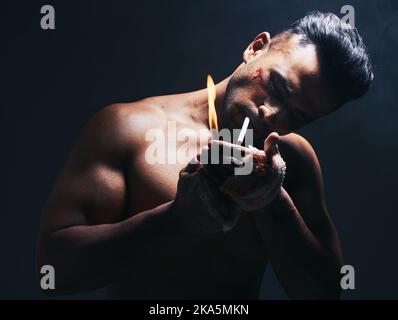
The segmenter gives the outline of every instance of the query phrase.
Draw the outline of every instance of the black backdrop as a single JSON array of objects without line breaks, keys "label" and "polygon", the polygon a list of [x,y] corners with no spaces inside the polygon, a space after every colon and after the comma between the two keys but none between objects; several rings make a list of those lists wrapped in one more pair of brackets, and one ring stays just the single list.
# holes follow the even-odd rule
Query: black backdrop
[{"label": "black backdrop", "polygon": [[[107,104],[135,100],[149,96],[188,91],[204,87],[207,73],[211,73],[217,82],[228,76],[241,61],[241,53],[255,35],[265,30],[273,34],[306,12],[315,9],[338,13],[344,4],[352,4],[356,11],[356,23],[368,46],[377,71],[372,91],[362,100],[351,103],[332,115],[318,121],[300,131],[314,146],[322,165],[328,207],[340,234],[347,264],[354,265],[356,272],[356,289],[342,293],[344,298],[398,298],[397,217],[396,173],[395,168],[398,157],[396,136],[398,132],[397,121],[398,110],[395,101],[397,96],[396,59],[398,32],[398,6],[396,1],[293,1],[250,0],[210,1],[51,1],[17,1],[1,2],[1,50],[2,80],[1,118],[3,195],[0,226],[0,298],[42,298],[34,272],[34,255],[40,212],[56,175],[63,163],[80,128],[93,113]],[[40,27],[40,7],[45,4],[54,5],[56,12],[56,31],[43,31]],[[281,298],[286,297],[269,269],[263,281],[270,285],[262,293],[262,298]],[[100,291],[77,297],[102,297],[104,292]]]}]

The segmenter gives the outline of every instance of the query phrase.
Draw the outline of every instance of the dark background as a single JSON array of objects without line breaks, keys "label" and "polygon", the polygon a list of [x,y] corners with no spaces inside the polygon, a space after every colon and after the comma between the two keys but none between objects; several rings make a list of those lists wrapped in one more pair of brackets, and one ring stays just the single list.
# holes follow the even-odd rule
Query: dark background
[{"label": "dark background", "polygon": [[[322,165],[328,207],[341,237],[346,263],[354,266],[356,271],[356,289],[343,292],[343,298],[398,298],[397,218],[396,167],[398,157],[396,136],[398,132],[396,99],[397,79],[396,57],[398,33],[398,7],[396,1],[272,1],[268,0],[200,1],[29,1],[1,2],[1,55],[2,75],[1,124],[3,195],[0,225],[0,298],[42,298],[34,271],[35,242],[38,230],[40,213],[52,184],[67,155],[81,127],[94,112],[111,103],[132,101],[149,96],[189,91],[205,87],[206,73],[211,73],[217,82],[231,73],[241,61],[242,52],[257,34],[264,30],[274,34],[310,10],[330,11],[340,15],[340,8],[345,4],[353,5],[356,11],[356,25],[368,46],[376,69],[374,86],[365,98],[348,104],[336,113],[318,121],[300,131],[314,146]],[[40,7],[45,4],[54,5],[56,12],[56,31],[45,31],[40,28]],[[285,298],[271,270],[267,270],[264,280],[270,286],[262,292],[261,298]],[[103,291],[77,296],[82,298],[103,297]]]}]

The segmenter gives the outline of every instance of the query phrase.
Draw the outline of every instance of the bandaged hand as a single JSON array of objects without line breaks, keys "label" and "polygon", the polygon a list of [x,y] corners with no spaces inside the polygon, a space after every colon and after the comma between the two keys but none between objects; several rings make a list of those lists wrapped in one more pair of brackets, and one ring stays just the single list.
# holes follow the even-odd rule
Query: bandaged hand
[{"label": "bandaged hand", "polygon": [[248,175],[230,175],[221,186],[221,190],[230,197],[242,211],[253,211],[261,209],[267,206],[280,192],[286,172],[286,164],[279,152],[277,142],[279,138],[278,134],[274,132],[269,135],[264,142],[264,150],[260,150],[252,147],[250,152],[243,159],[243,165],[249,161],[253,161],[253,171]]},{"label": "bandaged hand", "polygon": [[[233,202],[227,195],[220,191],[219,185],[210,177],[205,172],[208,165],[201,162],[201,155],[199,155],[189,163],[184,169],[180,171],[176,197],[173,203],[173,215],[177,220],[182,229],[190,233],[205,234],[209,234],[222,231],[225,232],[230,230],[234,227],[238,220],[240,211]],[[209,149],[207,146],[201,153],[206,153]]]}]

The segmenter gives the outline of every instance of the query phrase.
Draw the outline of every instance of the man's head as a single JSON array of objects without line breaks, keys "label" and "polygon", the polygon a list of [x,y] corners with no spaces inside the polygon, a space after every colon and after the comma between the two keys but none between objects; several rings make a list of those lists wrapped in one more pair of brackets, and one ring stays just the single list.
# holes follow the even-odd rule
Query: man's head
[{"label": "man's head", "polygon": [[366,93],[373,78],[372,66],[364,44],[356,29],[352,29],[347,23],[343,22],[334,14],[313,12],[292,24],[288,29],[280,33],[271,39],[269,33],[265,32],[258,35],[245,51],[243,55],[244,62],[239,66],[230,79],[225,98],[222,119],[223,127],[234,128],[240,127],[245,116],[249,116],[255,132],[255,138],[264,139],[264,135],[272,131],[276,131],[281,134],[286,134],[310,122],[331,112],[349,100],[358,98]]}]

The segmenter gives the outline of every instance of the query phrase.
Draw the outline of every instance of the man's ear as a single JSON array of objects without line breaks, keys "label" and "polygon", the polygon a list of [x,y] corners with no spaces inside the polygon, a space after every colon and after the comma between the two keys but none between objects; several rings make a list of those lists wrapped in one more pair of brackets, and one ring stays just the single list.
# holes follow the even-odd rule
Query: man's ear
[{"label": "man's ear", "polygon": [[260,52],[264,52],[268,51],[270,43],[270,34],[267,32],[263,32],[258,35],[257,35],[253,41],[247,48],[244,52],[243,55],[243,59],[245,63],[247,63]]}]

